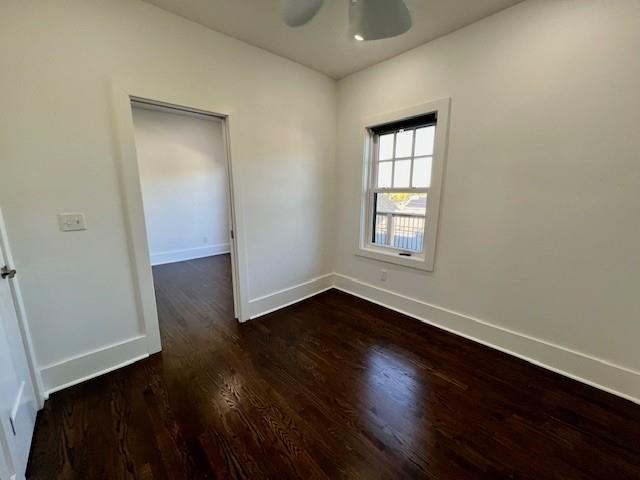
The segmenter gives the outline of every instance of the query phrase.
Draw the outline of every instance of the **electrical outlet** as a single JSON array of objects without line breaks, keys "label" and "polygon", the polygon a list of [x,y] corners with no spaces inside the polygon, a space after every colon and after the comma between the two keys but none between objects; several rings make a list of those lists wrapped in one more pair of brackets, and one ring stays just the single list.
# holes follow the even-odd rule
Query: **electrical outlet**
[{"label": "electrical outlet", "polygon": [[385,269],[381,269],[380,272],[380,280],[384,282],[387,280],[387,270]]},{"label": "electrical outlet", "polygon": [[82,213],[62,213],[57,215],[59,229],[64,232],[87,230],[85,215]]}]

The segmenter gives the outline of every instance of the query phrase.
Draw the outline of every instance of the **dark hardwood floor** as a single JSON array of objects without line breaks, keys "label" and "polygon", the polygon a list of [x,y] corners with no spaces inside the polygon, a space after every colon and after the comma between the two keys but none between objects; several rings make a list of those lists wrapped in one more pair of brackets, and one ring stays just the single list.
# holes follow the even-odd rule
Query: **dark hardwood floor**
[{"label": "dark hardwood floor", "polygon": [[229,257],[225,255],[154,268],[164,351],[146,360],[52,395],[39,415],[28,471],[31,479],[197,479],[204,478],[285,479],[346,478],[377,479],[419,478],[438,479],[640,479],[640,407],[362,300],[334,290],[240,326],[233,320]]}]

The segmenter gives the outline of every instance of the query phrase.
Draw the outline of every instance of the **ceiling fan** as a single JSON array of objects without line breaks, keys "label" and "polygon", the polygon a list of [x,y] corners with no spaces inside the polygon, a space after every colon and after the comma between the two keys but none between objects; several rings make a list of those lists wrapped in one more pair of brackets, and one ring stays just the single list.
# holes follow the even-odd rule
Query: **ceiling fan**
[{"label": "ceiling fan", "polygon": [[[377,40],[397,36],[409,30],[411,26],[411,15],[403,0],[349,0],[349,35],[357,41]],[[298,27],[306,24],[314,17],[323,5],[324,0],[281,0],[281,12],[283,21],[290,27]]]}]

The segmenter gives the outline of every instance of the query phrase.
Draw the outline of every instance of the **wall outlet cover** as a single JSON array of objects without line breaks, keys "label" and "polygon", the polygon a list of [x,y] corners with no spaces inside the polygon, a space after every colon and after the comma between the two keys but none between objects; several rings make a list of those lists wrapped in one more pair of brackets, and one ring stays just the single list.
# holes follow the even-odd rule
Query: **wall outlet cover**
[{"label": "wall outlet cover", "polygon": [[60,230],[64,232],[87,230],[86,221],[84,213],[62,213],[57,215],[58,223]]}]

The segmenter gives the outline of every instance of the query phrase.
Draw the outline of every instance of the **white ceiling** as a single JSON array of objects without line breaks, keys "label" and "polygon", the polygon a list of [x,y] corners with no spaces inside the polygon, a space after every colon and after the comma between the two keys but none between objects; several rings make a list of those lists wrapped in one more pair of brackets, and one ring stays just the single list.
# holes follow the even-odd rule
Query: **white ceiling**
[{"label": "white ceiling", "polygon": [[280,0],[144,0],[170,12],[317,70],[335,78],[340,78],[446,34],[517,3],[522,0],[404,0],[412,15],[413,25],[410,31],[398,37],[370,42],[356,42],[348,36],[348,0],[327,0],[315,18],[305,26],[294,28],[287,27],[280,18]]}]

